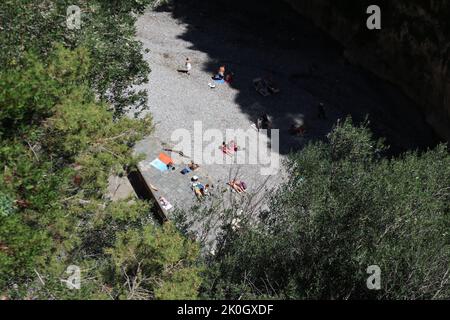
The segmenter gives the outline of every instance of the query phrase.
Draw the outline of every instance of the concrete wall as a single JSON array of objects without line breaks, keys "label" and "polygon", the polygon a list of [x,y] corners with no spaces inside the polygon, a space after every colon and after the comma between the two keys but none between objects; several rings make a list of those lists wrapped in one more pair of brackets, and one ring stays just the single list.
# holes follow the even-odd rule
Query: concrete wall
[{"label": "concrete wall", "polygon": [[[450,142],[450,1],[442,0],[378,0],[374,1],[360,0],[285,0],[297,11],[311,20],[319,27],[327,32],[335,39],[344,45],[346,57],[352,62],[361,66],[401,87],[404,92],[421,106],[427,121],[441,138]],[[367,7],[372,4],[380,5],[382,12],[382,31],[369,31],[366,26],[367,14]]]}]

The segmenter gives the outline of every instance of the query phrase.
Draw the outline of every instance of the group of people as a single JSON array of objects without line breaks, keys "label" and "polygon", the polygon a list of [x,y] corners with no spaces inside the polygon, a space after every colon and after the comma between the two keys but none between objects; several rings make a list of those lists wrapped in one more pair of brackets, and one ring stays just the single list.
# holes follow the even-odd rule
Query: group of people
[{"label": "group of people", "polygon": [[[233,80],[234,73],[232,72],[226,72],[226,68],[225,65],[221,65],[217,71],[212,77],[212,80],[214,80],[214,83],[209,83],[210,88],[216,88],[215,83],[231,83]],[[183,73],[190,75],[191,73],[192,68],[192,64],[190,58],[186,58],[185,62],[184,67],[177,70],[178,72]]]},{"label": "group of people", "polygon": [[[233,73],[229,72],[227,73],[225,65],[221,65],[212,77],[213,83],[208,84],[212,88],[216,88],[215,83],[231,83],[233,80]],[[191,180],[191,188],[199,201],[209,194],[210,185],[201,183],[198,176],[193,176]],[[231,141],[227,144],[224,140],[220,148],[223,153],[230,156],[237,152],[239,148],[235,141]],[[246,192],[247,186],[244,181],[233,180],[227,183],[232,189],[238,193]],[[192,64],[190,59],[186,57],[184,68],[178,70],[178,72],[184,73],[190,76],[192,68]],[[271,126],[268,115],[261,116],[261,128],[270,128]],[[189,170],[186,167],[185,172],[194,171],[200,167],[192,161],[188,166]]]},{"label": "group of people", "polygon": [[218,70],[217,72],[212,78],[214,81],[231,83],[233,79],[233,74],[232,72],[228,72],[227,74],[226,70],[225,65],[221,65]]},{"label": "group of people", "polygon": [[228,144],[224,141],[220,147],[221,151],[226,155],[232,156],[232,155],[238,151],[239,151],[239,148],[235,141],[231,140]]},{"label": "group of people", "polygon": [[192,184],[191,183],[191,187],[194,192],[194,193],[198,200],[202,200],[201,199],[209,194],[209,191],[210,185],[208,184],[203,185],[203,184],[199,182],[199,178],[197,176],[193,176],[191,180]]},{"label": "group of people", "polygon": [[[213,82],[208,84],[211,88],[215,88],[217,83],[231,83],[233,79],[233,73],[229,72],[227,73],[225,65],[220,65],[216,73],[212,77]],[[272,79],[259,78],[254,80],[254,85],[259,93],[263,89],[271,93],[277,93],[280,91]],[[209,185],[204,185],[198,182],[198,177],[194,175],[192,182],[192,188],[196,196],[200,199],[208,194]],[[257,130],[268,130],[272,129],[272,119],[267,113],[263,113],[260,117],[257,118],[256,125]],[[303,136],[306,131],[306,126],[303,118],[290,126],[289,131],[292,135],[298,135]],[[221,151],[226,155],[230,156],[237,152],[239,149],[236,143],[232,141],[228,144],[224,141],[220,147]],[[232,189],[238,193],[242,193],[246,191],[247,186],[244,182],[236,180],[231,180],[228,184]],[[323,120],[327,118],[325,111],[324,103],[320,102],[317,106],[317,118]],[[192,68],[192,64],[190,58],[186,58],[184,68],[177,71],[190,75]],[[193,171],[197,169],[199,166],[193,163],[188,168]]]},{"label": "group of people", "polygon": [[226,73],[226,69],[224,65],[221,65],[218,70],[216,74],[212,76],[213,83],[210,82],[208,85],[209,85],[209,87],[213,89],[216,88],[216,83],[220,84],[225,83],[226,83],[230,84],[233,80],[233,75],[235,75],[231,72]]}]

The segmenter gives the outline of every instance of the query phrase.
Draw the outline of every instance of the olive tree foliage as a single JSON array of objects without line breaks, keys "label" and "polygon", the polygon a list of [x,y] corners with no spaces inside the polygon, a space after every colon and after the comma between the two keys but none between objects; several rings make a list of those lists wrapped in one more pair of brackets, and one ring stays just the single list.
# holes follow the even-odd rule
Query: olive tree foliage
[{"label": "olive tree foliage", "polygon": [[[202,289],[204,297],[221,298],[351,299],[441,299],[450,297],[450,154],[444,145],[422,153],[410,152],[396,158],[388,159],[383,156],[385,148],[382,142],[374,139],[366,125],[356,126],[349,119],[334,128],[325,142],[315,142],[289,157],[290,179],[270,199],[270,209],[262,212],[257,219],[246,219],[250,215],[244,210],[239,228],[232,228],[232,223],[224,224],[219,233],[216,253],[204,255],[208,267]],[[378,266],[381,271],[381,290],[369,290],[367,283],[369,266]],[[205,219],[211,215],[203,211]]]},{"label": "olive tree foliage", "polygon": [[[1,41],[0,98],[0,297],[8,299],[82,299],[195,298],[200,281],[196,258],[196,244],[180,236],[172,227],[155,225],[150,210],[151,204],[137,199],[129,199],[113,202],[106,196],[109,176],[124,175],[134,168],[140,157],[133,154],[132,146],[153,131],[151,116],[134,119],[122,116],[126,109],[141,99],[138,93],[130,91],[130,86],[144,82],[149,70],[141,55],[141,45],[134,40],[134,15],[143,11],[148,1],[76,1],[84,13],[83,26],[80,30],[68,30],[65,25],[66,1],[3,1],[0,5],[2,36]],[[81,289],[71,291],[66,284],[69,276],[66,272],[71,265],[80,267]],[[149,278],[138,288],[135,284]]]},{"label": "olive tree foliage", "polygon": [[180,234],[173,224],[169,222],[162,227],[157,229],[151,225],[144,227],[141,231],[129,230],[120,233],[114,246],[106,251],[112,256],[114,274],[119,284],[125,276],[127,286],[120,286],[118,293],[123,294],[123,298],[132,299],[195,299],[201,282],[199,274],[201,268],[196,264],[199,248],[196,243],[187,239]]},{"label": "olive tree foliage", "polygon": [[[90,67],[88,74],[89,85],[94,89],[101,100],[108,103],[113,109],[116,116],[124,115],[132,106],[138,113],[147,107],[146,91],[135,89],[135,87],[147,82],[150,69],[147,63],[142,59],[142,44],[135,39],[136,28],[135,23],[137,18],[153,0],[130,0],[124,1],[96,0],[92,1],[80,0],[37,0],[5,0],[0,5],[0,26],[2,33],[0,40],[1,51],[0,56],[0,65],[19,64],[26,53],[31,49],[41,57],[46,57],[53,49],[54,44],[58,43],[68,48],[84,47],[95,62]],[[67,27],[67,8],[73,5],[78,6],[81,11],[81,29],[72,29]]]}]

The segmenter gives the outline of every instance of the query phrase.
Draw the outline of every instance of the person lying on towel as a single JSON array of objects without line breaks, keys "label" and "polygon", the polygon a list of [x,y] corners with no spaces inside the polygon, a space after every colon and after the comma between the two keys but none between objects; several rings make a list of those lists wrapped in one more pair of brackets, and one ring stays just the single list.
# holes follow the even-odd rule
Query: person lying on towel
[{"label": "person lying on towel", "polygon": [[232,156],[232,152],[224,141],[220,147],[221,151],[225,154],[231,156]]},{"label": "person lying on towel", "polygon": [[192,161],[191,161],[189,165],[190,170],[194,171],[198,169],[200,166]]},{"label": "person lying on towel", "polygon": [[232,180],[228,183],[227,183],[233,190],[240,194],[246,192],[246,190],[247,186],[246,186],[245,182],[243,182],[236,180]]}]

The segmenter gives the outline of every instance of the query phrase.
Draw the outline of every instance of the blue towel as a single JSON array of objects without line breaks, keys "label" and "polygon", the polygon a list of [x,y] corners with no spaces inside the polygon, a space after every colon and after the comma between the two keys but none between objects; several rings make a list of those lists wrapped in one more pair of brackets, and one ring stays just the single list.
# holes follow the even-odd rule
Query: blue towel
[{"label": "blue towel", "polygon": [[188,168],[185,168],[180,172],[184,175],[191,172],[192,171]]},{"label": "blue towel", "polygon": [[150,164],[150,165],[163,172],[168,170],[167,165],[160,160],[158,159],[154,159]]}]

